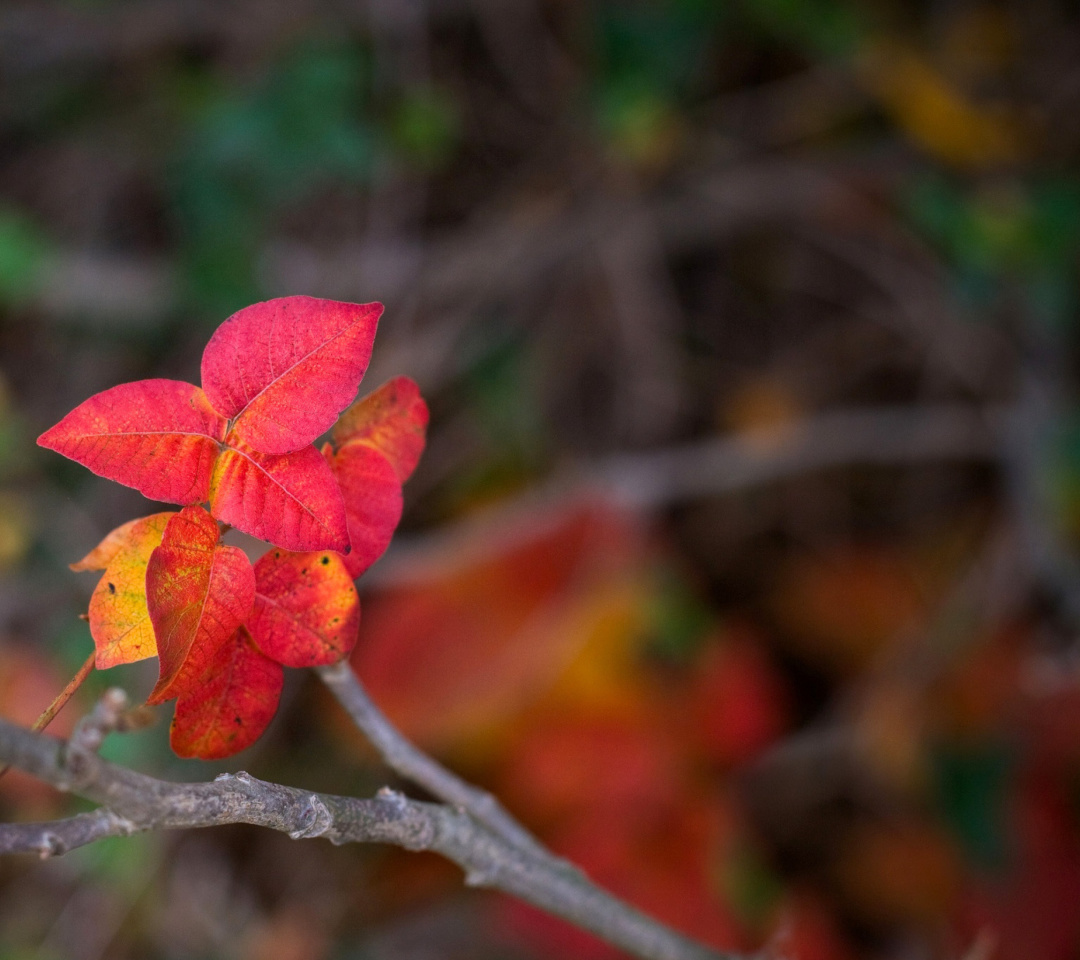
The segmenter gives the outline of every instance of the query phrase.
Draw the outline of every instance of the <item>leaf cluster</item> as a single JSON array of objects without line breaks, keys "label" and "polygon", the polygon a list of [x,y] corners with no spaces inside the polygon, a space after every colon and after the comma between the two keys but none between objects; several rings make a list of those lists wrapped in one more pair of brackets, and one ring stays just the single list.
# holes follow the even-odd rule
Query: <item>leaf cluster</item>
[{"label": "leaf cluster", "polygon": [[[386,549],[402,513],[402,485],[414,469],[424,446],[428,412],[414,381],[399,376],[350,406],[367,368],[382,307],[295,296],[254,304],[229,317],[212,336],[202,357],[202,387],[162,378],[122,384],[89,398],[38,439],[38,443],[151,498],[181,505],[184,509],[136,519],[114,530],[72,569],[105,571],[90,600],[89,621],[100,670],[158,655],[160,673],[148,703],[177,699],[170,743],[179,755],[207,758],[226,757],[254,743],[274,716],[283,682],[283,668],[333,664],[353,650],[361,612],[354,582]],[[254,566],[243,551],[220,541],[229,526],[273,545]],[[319,451],[312,443],[331,426],[331,439]]]}]

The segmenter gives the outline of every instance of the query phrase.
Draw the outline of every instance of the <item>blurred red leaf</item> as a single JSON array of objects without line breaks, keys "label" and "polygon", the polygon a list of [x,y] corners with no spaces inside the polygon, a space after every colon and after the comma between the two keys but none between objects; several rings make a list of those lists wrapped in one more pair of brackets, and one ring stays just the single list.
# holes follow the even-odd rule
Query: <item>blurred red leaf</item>
[{"label": "blurred red leaf", "polygon": [[[716,799],[683,794],[678,803],[643,812],[641,816],[612,816],[610,811],[597,809],[592,816],[582,817],[564,831],[548,839],[555,852],[583,868],[594,881],[644,911],[692,937],[722,949],[742,948],[745,935],[711,882],[711,862],[726,833],[726,818]],[[582,960],[613,960],[626,955],[580,929],[516,901],[503,900],[503,909],[513,931],[548,957],[572,957]],[[594,789],[602,791],[602,783],[594,780]]]},{"label": "blurred red leaf", "polygon": [[845,545],[824,554],[797,557],[779,577],[772,605],[798,651],[819,665],[842,672],[859,669],[885,647],[918,624],[926,612],[926,600],[910,565],[896,552],[872,546]]},{"label": "blurred red leaf", "polygon": [[643,545],[633,522],[602,503],[577,503],[540,514],[496,515],[412,566],[399,586],[389,588],[365,602],[364,626],[351,661],[379,704],[406,733],[431,747],[466,741],[478,746],[477,734],[504,725],[547,689],[597,631],[614,630],[626,637],[622,607],[612,613],[608,606],[623,603],[631,588],[621,589],[629,570],[641,563]]},{"label": "blurred red leaf", "polygon": [[749,761],[780,736],[789,724],[789,695],[780,675],[762,648],[760,641],[745,627],[728,630],[718,641],[710,643],[695,668],[688,696],[691,724],[688,732],[709,757],[725,765],[735,766]]},{"label": "blurred red leaf", "polygon": [[212,405],[231,422],[234,438],[266,454],[288,454],[309,444],[333,425],[338,416],[355,395],[369,362],[382,304],[355,304],[295,295],[254,304],[235,313],[218,327],[205,348],[202,360],[202,382]]}]

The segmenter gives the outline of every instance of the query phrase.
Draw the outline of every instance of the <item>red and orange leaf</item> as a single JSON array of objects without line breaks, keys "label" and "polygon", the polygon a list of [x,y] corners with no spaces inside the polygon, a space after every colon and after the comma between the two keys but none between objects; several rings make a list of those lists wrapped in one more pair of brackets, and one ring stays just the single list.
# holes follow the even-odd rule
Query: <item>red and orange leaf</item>
[{"label": "red and orange leaf", "polygon": [[219,545],[219,526],[201,506],[189,506],[169,520],[160,546],[151,554],[146,573],[146,596],[157,644],[160,670],[158,683],[147,700],[152,704],[191,692],[191,685],[217,654],[218,650],[248,617],[254,598],[255,581],[253,569],[246,555],[239,548]]},{"label": "red and orange leaf", "polygon": [[295,295],[248,306],[227,319],[213,334],[202,356],[202,383],[213,406],[232,422],[236,437],[265,454],[285,454],[301,449],[331,427],[339,414],[354,397],[368,365],[378,320],[383,309],[380,303],[355,304]]},{"label": "red and orange leaf", "polygon": [[97,546],[79,561],[69,565],[69,569],[75,572],[98,570],[104,570],[120,550],[130,542],[133,529],[149,518],[137,518],[119,526],[108,533]]},{"label": "red and orange leaf", "polygon": [[251,745],[263,732],[275,714],[283,684],[283,668],[256,649],[246,629],[240,627],[223,643],[217,645],[192,679],[189,691],[181,695],[177,702],[170,735],[171,746],[179,756],[218,759],[233,755]]},{"label": "red and orange leaf", "polygon": [[349,544],[345,508],[340,490],[327,463],[311,445],[286,455],[265,455],[238,441],[234,441],[220,453],[211,481],[209,499],[213,516],[248,534],[288,550],[305,551],[330,549],[344,552]]},{"label": "red and orange leaf", "polygon": [[382,452],[393,466],[400,482],[404,483],[413,472],[424,449],[429,415],[427,406],[420,394],[417,384],[408,377],[400,376],[389,381],[355,403],[343,413],[334,428],[331,439],[338,448],[349,442],[365,442]]},{"label": "red and orange leaf", "polygon": [[401,518],[403,506],[401,484],[392,465],[382,453],[365,443],[348,443],[334,454],[329,444],[324,445],[323,453],[332,468],[343,497],[351,551],[343,557],[348,574],[355,579],[370,567],[385,551]]},{"label": "red and orange leaf", "polygon": [[144,659],[156,655],[157,649],[146,598],[146,570],[150,555],[160,544],[169,519],[178,514],[165,512],[132,521],[113,531],[88,558],[114,550],[103,575],[92,595],[89,606],[89,627],[95,644],[97,669],[103,669]]},{"label": "red and orange leaf", "polygon": [[207,498],[211,472],[226,425],[199,388],[180,381],[153,379],[122,384],[90,397],[37,439],[38,444],[77,461],[96,474],[134,488],[150,499],[180,504],[198,503]]},{"label": "red and orange leaf", "polygon": [[255,643],[263,653],[285,666],[300,668],[335,663],[351,652],[357,640],[360,614],[359,597],[341,556],[333,552],[305,553],[271,550],[255,564],[256,588],[255,601],[248,627]]}]

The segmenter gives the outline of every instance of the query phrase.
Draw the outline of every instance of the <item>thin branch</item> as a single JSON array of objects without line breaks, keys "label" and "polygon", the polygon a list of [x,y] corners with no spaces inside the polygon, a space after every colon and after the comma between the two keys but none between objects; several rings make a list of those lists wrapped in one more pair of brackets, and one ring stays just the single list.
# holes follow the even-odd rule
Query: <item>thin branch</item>
[{"label": "thin branch", "polygon": [[825,468],[855,464],[898,464],[939,460],[1004,461],[1010,413],[1007,408],[982,410],[965,404],[916,407],[884,407],[827,412],[777,430],[776,434],[744,434],[667,448],[654,453],[619,455],[600,462],[587,472],[588,482],[608,489],[620,500],[637,507],[667,506],[702,496],[717,495]]},{"label": "thin branch", "polygon": [[82,741],[63,742],[0,719],[0,759],[46,782],[100,804],[106,809],[51,824],[16,824],[0,826],[0,851],[30,851],[46,857],[97,838],[141,831],[247,823],[285,832],[294,839],[323,837],[336,844],[355,842],[387,843],[407,849],[437,852],[462,867],[468,884],[502,890],[565,919],[646,960],[736,960],[732,955],[709,949],[679,935],[596,887],[577,871],[566,871],[553,856],[537,857],[495,833],[461,809],[411,800],[385,787],[370,799],[349,798],[311,792],[258,780],[243,772],[220,775],[214,782],[176,783],[158,780],[109,763],[94,752],[102,734],[121,721],[122,698],[113,694],[81,727]]},{"label": "thin branch", "polygon": [[[315,668],[316,673],[392,770],[444,802],[465,811],[499,837],[533,856],[554,859],[525,828],[510,815],[493,795],[468,783],[413,745],[389,720],[372,701],[347,661],[329,666]],[[570,864],[560,860],[563,869],[577,871]]]},{"label": "thin branch", "polygon": [[138,831],[136,825],[106,808],[101,808],[94,811],[55,821],[31,823],[0,824],[0,854],[33,853],[44,859],[60,855],[103,838],[117,836],[128,836]]}]

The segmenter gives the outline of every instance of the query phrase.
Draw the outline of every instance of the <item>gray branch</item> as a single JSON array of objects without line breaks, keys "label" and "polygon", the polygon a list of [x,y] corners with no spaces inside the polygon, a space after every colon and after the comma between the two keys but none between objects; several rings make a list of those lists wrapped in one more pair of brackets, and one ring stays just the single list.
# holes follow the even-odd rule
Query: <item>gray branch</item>
[{"label": "gray branch", "polygon": [[[443,802],[465,811],[499,837],[532,855],[552,859],[552,855],[520,824],[506,811],[494,796],[466,782],[413,745],[376,706],[347,662],[341,662],[333,665],[315,668],[315,672],[334,695],[358,728],[374,746],[388,766],[400,776],[423,788]],[[559,861],[563,869],[574,870],[566,861]]]},{"label": "gray branch", "polygon": [[499,889],[565,919],[646,960],[734,960],[733,956],[704,947],[679,935],[593,885],[578,871],[565,869],[562,862],[547,854],[536,855],[477,820],[464,809],[414,801],[385,787],[369,800],[315,793],[258,780],[244,772],[220,775],[214,782],[180,784],[155,779],[104,761],[95,751],[102,734],[122,723],[122,700],[111,692],[68,744],[0,719],[0,759],[46,782],[102,805],[101,810],[52,823],[0,825],[0,852],[31,852],[47,857],[100,838],[143,831],[247,823],[284,832],[294,839],[323,837],[334,843],[371,842],[439,853],[463,868],[468,885]]},{"label": "gray branch", "polygon": [[62,854],[106,837],[131,835],[139,830],[136,825],[106,808],[101,808],[92,812],[77,815],[66,819],[48,822],[0,824],[0,854],[33,853],[44,859]]}]

